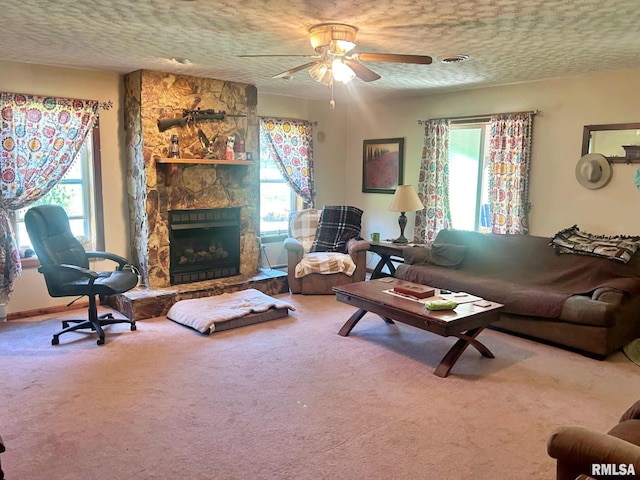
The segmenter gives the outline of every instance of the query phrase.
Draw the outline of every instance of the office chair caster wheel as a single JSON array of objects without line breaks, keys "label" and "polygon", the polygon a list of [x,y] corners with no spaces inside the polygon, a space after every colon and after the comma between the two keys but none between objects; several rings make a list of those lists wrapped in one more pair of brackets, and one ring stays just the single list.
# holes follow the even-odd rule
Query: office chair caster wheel
[{"label": "office chair caster wheel", "polygon": [[63,329],[65,329],[69,327],[69,322],[65,321],[62,321],[62,325]]},{"label": "office chair caster wheel", "polygon": [[135,331],[137,330],[137,326],[134,324],[132,324],[130,329],[131,331]]},{"label": "office chair caster wheel", "polygon": [[56,336],[54,336],[51,341],[51,344],[54,345],[58,345],[59,343],[59,338]]},{"label": "office chair caster wheel", "polygon": [[103,338],[99,338],[97,341],[97,345],[103,345],[105,343],[105,339]]}]

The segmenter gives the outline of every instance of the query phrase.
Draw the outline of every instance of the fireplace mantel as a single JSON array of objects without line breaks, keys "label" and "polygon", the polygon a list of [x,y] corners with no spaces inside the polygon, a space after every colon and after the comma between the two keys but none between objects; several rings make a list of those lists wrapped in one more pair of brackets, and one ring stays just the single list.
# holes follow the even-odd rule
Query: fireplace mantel
[{"label": "fireplace mantel", "polygon": [[161,164],[164,169],[165,179],[165,184],[166,186],[170,185],[172,176],[176,173],[178,164],[191,164],[214,165],[227,165],[244,166],[255,165],[254,161],[234,160],[206,159],[200,158],[177,158],[155,157],[156,164]]}]

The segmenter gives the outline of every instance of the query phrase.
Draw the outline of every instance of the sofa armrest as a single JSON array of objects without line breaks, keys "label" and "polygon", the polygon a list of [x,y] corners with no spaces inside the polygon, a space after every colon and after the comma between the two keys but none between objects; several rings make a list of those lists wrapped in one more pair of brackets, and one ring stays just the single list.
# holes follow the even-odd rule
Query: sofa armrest
[{"label": "sofa armrest", "polygon": [[615,305],[620,303],[625,293],[618,289],[610,287],[600,287],[595,290],[592,295],[590,299],[604,302]]},{"label": "sofa armrest", "polygon": [[346,246],[347,253],[355,260],[359,252],[363,252],[369,250],[370,246],[369,242],[365,240],[352,238],[347,241]]},{"label": "sofa armrest", "polygon": [[608,434],[579,426],[561,426],[555,430],[547,440],[547,451],[550,456],[558,460],[558,464],[569,465],[614,464],[634,464],[636,471],[640,473],[640,447],[634,444]]}]

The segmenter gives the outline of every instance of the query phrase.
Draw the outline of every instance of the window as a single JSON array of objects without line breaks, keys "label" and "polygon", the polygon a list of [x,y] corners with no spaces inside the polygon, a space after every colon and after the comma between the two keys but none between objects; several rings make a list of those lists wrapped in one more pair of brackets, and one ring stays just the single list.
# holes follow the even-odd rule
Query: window
[{"label": "window", "polygon": [[72,232],[80,241],[87,250],[104,250],[104,232],[102,222],[101,186],[100,169],[99,128],[97,125],[88,135],[72,166],[68,169],[63,178],[55,187],[39,200],[28,207],[13,212],[13,225],[17,243],[22,253],[28,248],[33,248],[24,223],[24,216],[27,210],[35,205],[54,204],[62,206],[69,217]]},{"label": "window", "polygon": [[456,229],[473,230],[484,232],[489,232],[489,212],[488,157],[490,125],[488,120],[474,123],[452,123],[450,128],[449,151],[449,203],[451,214],[452,227]]},{"label": "window", "polygon": [[261,143],[260,158],[260,237],[276,236],[280,237],[287,234],[288,230],[288,221],[290,212],[301,208],[301,202],[298,197],[289,186],[269,152],[262,148]]}]

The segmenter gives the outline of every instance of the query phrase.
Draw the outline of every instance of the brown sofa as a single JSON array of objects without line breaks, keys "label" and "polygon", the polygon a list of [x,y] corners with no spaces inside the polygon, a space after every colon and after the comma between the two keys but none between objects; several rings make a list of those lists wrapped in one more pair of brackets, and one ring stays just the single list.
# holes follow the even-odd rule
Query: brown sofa
[{"label": "brown sofa", "polygon": [[[547,451],[549,455],[557,460],[557,480],[574,480],[580,475],[589,475],[583,478],[605,479],[610,478],[640,478],[640,399],[624,413],[617,424],[607,433],[593,430],[582,426],[571,425],[558,427],[549,437],[547,443]],[[614,476],[613,467],[617,470],[618,474]]]},{"label": "brown sofa", "polygon": [[491,327],[507,332],[518,334],[578,351],[589,356],[602,359],[640,335],[640,253],[633,255],[628,263],[581,254],[558,254],[549,244],[550,238],[519,235],[498,235],[448,229],[438,234],[432,247],[406,247],[404,254],[404,264],[398,266],[395,276],[402,279],[454,291],[462,291],[505,304],[500,320]]}]

